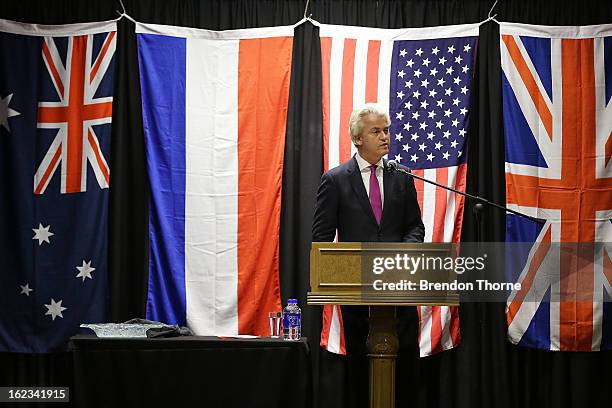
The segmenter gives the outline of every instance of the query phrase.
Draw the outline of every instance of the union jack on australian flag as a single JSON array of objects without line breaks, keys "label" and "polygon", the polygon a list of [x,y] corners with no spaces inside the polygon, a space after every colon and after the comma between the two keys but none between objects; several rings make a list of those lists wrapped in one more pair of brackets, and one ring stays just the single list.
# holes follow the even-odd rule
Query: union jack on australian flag
[{"label": "union jack on australian flag", "polygon": [[589,351],[612,349],[612,247],[612,96],[612,25],[579,27],[550,27],[503,23],[500,28],[506,163],[506,181],[507,203],[509,207],[544,220],[544,224],[539,225],[508,214],[506,242],[532,242],[533,246],[514,270],[510,270],[522,285],[521,290],[513,292],[507,302],[508,335],[511,343],[548,350]]},{"label": "union jack on australian flag", "polygon": [[0,20],[0,60],[4,62],[0,74],[0,171],[3,181],[0,185],[0,310],[0,351],[23,352],[46,352],[64,349],[69,337],[77,332],[80,323],[105,321],[107,308],[107,226],[110,146],[116,31],[116,22],[89,23],[64,26],[38,26]]}]

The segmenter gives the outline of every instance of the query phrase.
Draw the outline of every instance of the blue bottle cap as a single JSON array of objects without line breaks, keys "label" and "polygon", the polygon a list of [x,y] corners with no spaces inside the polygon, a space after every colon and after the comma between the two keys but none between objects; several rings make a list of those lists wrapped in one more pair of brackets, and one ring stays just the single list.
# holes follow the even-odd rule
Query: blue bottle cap
[{"label": "blue bottle cap", "polygon": [[291,304],[297,304],[297,299],[288,299],[288,303]]}]

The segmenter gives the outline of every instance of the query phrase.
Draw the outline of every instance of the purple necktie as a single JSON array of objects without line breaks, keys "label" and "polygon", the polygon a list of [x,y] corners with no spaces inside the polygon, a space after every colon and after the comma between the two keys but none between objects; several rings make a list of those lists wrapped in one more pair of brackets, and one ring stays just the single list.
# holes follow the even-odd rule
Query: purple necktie
[{"label": "purple necktie", "polygon": [[368,167],[371,169],[370,177],[369,194],[369,198],[374,215],[378,224],[380,224],[382,213],[382,204],[380,188],[376,174],[377,165],[372,165]]}]

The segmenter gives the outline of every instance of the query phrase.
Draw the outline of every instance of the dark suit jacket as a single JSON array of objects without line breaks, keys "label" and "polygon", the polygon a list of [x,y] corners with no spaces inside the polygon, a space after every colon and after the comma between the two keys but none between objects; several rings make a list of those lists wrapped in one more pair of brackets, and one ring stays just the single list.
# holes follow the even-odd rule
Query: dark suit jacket
[{"label": "dark suit jacket", "polygon": [[[415,188],[412,177],[398,172],[384,171],[383,180],[384,196],[383,211],[380,226],[376,222],[356,159],[353,157],[348,161],[324,174],[318,190],[313,225],[312,241],[317,242],[332,242],[338,229],[338,240],[342,242],[423,242],[424,234],[424,226],[422,222]],[[405,166],[397,166],[407,170]],[[386,170],[386,159],[384,163]]]},{"label": "dark suit jacket", "polygon": [[[356,159],[353,157],[348,161],[324,174],[318,190],[313,226],[312,240],[316,242],[330,242],[334,240],[337,228],[339,241],[346,242],[422,242],[424,237],[424,226],[421,219],[420,210],[412,177],[398,172],[384,171],[383,176],[384,202],[380,227],[376,221]],[[368,332],[368,306],[342,306],[342,315],[347,353],[346,368],[347,378],[346,382],[348,407],[367,407],[368,397],[368,367],[366,343]],[[400,346],[400,355],[416,356],[416,311],[412,308],[401,308],[397,311]],[[398,364],[398,378],[401,378],[404,369],[410,365]]]}]

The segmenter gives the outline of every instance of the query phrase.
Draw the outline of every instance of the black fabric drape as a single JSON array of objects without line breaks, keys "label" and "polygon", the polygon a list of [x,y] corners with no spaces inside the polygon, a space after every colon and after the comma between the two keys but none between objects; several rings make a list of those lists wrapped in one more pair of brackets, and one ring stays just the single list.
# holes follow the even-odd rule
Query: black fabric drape
[{"label": "black fabric drape", "polygon": [[[306,294],[309,287],[309,264],[303,260],[309,259],[312,221],[316,192],[323,168],[322,156],[323,148],[321,141],[322,129],[322,113],[321,106],[322,96],[321,75],[317,67],[321,65],[321,56],[317,30],[310,24],[301,24],[295,31],[290,91],[288,108],[283,177],[280,237],[280,281],[283,306],[289,298],[298,298],[302,311],[302,333],[311,340],[311,352],[313,356],[313,371],[318,372],[319,353],[318,340],[321,330],[321,307],[305,307]],[[318,387],[319,383],[315,380],[314,387]]]},{"label": "black fabric drape", "polygon": [[[608,406],[612,396],[607,369],[612,363],[611,353],[555,353],[516,347],[507,342],[503,304],[466,304],[461,307],[462,345],[457,349],[424,359],[411,358],[412,373],[397,386],[406,388],[414,407],[591,407]],[[109,261],[111,318],[116,321],[143,316],[147,276],[147,189],[134,24],[124,20],[119,23],[111,167],[111,202],[109,228]],[[314,193],[322,170],[321,149],[320,74],[314,69],[320,62],[317,28],[304,24],[296,30],[284,168],[281,243],[281,288],[283,300],[297,295],[303,307],[308,283],[307,266]],[[469,142],[468,190],[499,203],[505,202],[504,166],[498,25],[490,21],[481,27]],[[127,12],[139,21],[219,30],[293,24],[302,17],[306,0],[124,0]],[[485,19],[494,0],[311,0],[309,10],[315,20],[326,23],[392,28],[444,25],[476,22]],[[604,1],[501,1],[494,10],[500,21],[555,25],[580,25],[612,23],[612,7]],[[0,3],[0,18],[33,23],[58,24],[113,19],[120,8],[119,1],[25,0]],[[319,407],[344,407],[346,399],[343,359],[317,348],[321,308],[304,307],[303,331],[310,338],[313,358],[315,399]],[[70,356],[61,354],[43,355],[0,354],[0,385],[72,385]],[[505,229],[504,214],[496,210],[485,209],[482,226],[478,235],[470,202],[466,202],[462,240],[503,241]]]}]

